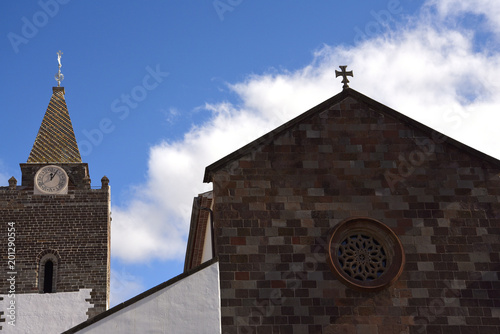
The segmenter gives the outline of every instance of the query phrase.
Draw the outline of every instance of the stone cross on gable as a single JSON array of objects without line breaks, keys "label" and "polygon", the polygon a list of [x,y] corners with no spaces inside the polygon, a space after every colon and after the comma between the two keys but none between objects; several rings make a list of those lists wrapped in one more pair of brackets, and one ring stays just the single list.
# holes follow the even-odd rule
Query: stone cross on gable
[{"label": "stone cross on gable", "polygon": [[339,66],[342,71],[339,71],[335,70],[336,77],[341,76],[343,77],[342,83],[344,84],[343,87],[343,89],[345,89],[349,87],[348,85],[349,79],[348,81],[347,76],[349,76],[353,77],[353,71],[346,71],[347,65],[343,65],[345,66]]}]

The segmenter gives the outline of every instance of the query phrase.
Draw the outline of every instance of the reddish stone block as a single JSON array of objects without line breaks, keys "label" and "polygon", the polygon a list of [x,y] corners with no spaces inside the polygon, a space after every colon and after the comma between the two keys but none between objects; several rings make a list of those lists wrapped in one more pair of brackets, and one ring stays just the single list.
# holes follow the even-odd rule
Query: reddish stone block
[{"label": "reddish stone block", "polygon": [[230,239],[230,244],[233,245],[246,245],[246,238],[244,237],[233,237],[231,238]]},{"label": "reddish stone block", "polygon": [[234,279],[237,280],[249,280],[250,276],[250,273],[248,272],[235,272],[234,275]]}]

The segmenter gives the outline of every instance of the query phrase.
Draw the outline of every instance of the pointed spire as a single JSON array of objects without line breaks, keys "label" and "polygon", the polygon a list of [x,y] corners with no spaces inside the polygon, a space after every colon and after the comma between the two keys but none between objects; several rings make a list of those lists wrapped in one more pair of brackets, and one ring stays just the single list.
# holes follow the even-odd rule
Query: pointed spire
[{"label": "pointed spire", "polygon": [[62,52],[58,50],[57,57],[59,70],[55,76],[58,86],[53,88],[53,93],[29,157],[27,163],[82,163],[81,158],[64,96],[65,92],[64,87],[59,86],[64,77],[61,72],[61,60]]},{"label": "pointed spire", "polygon": [[29,157],[26,163],[82,163],[81,158],[64,96],[65,92],[63,87],[53,87],[53,93]]}]

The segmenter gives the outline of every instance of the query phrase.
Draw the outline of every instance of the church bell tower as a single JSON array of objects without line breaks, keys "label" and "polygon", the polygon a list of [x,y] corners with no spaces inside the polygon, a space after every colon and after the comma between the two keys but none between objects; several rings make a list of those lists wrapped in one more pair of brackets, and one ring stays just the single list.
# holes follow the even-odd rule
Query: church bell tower
[{"label": "church bell tower", "polygon": [[55,75],[59,85],[53,88],[52,95],[33,146],[26,163],[20,163],[22,178],[20,186],[12,176],[7,187],[0,187],[0,237],[4,246],[1,254],[2,262],[0,273],[0,325],[4,331],[43,333],[61,332],[106,310],[109,303],[110,263],[110,195],[109,180],[104,176],[99,187],[91,187],[88,164],[82,161],[65,99],[65,90],[60,84],[63,78],[61,71],[61,52],[58,52],[59,72]]}]

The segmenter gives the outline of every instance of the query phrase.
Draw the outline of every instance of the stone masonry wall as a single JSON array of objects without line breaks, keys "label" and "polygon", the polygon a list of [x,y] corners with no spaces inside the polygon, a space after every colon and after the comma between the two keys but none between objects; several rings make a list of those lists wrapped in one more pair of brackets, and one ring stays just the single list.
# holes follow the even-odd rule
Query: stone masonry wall
[{"label": "stone masonry wall", "polygon": [[[258,146],[245,156],[228,163],[214,174],[214,218],[217,250],[220,262],[222,329],[224,334],[249,333],[344,333],[351,334],[454,333],[500,333],[500,284],[498,278],[500,266],[500,169],[498,164],[451,144],[450,140],[431,132],[422,131],[387,114],[371,109],[365,104],[349,97],[338,104],[327,107]],[[389,226],[398,236],[403,244],[406,260],[403,273],[393,285],[378,292],[359,292],[345,286],[336,279],[326,262],[326,245],[332,229],[344,219],[358,216],[374,218]]]},{"label": "stone masonry wall", "polygon": [[0,242],[3,246],[0,253],[3,268],[0,272],[0,294],[7,294],[9,290],[7,263],[8,259],[8,222],[14,222],[15,232],[15,283],[16,294],[39,293],[39,257],[48,251],[54,251],[59,258],[57,270],[56,292],[76,292],[82,289],[92,289],[90,303],[95,306],[87,312],[89,317],[106,310],[109,287],[109,230],[110,226],[109,207],[109,188],[100,189],[70,190],[67,195],[34,195],[31,187],[18,187],[14,191],[5,187],[0,189]]}]

